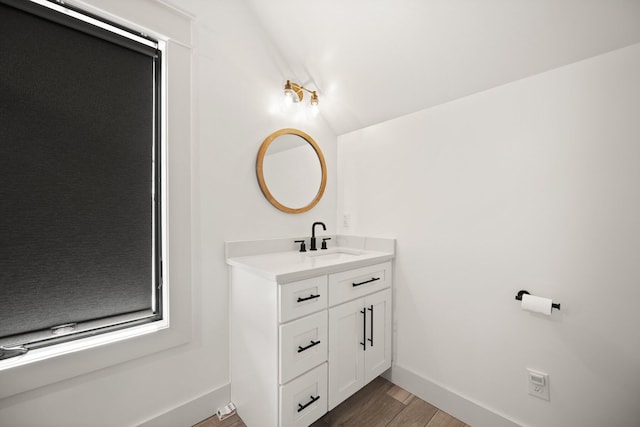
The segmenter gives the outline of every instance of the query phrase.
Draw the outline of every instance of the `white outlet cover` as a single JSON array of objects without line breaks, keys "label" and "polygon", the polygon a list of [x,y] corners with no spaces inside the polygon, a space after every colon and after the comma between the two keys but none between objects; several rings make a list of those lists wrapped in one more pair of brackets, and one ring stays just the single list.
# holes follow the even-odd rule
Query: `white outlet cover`
[{"label": "white outlet cover", "polygon": [[541,372],[530,369],[527,369],[527,374],[528,390],[530,395],[537,397],[541,399],[549,401],[550,400],[549,385],[549,374]]},{"label": "white outlet cover", "polygon": [[343,215],[343,227],[348,228],[350,227],[351,223],[351,216],[349,212],[344,212]]}]

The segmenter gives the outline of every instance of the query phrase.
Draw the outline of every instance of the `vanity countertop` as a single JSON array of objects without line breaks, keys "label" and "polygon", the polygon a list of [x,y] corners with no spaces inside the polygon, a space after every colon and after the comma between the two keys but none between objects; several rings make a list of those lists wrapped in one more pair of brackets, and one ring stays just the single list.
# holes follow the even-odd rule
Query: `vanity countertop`
[{"label": "vanity countertop", "polygon": [[[300,252],[295,250],[277,251],[261,253],[252,253],[245,255],[240,251],[229,250],[229,244],[233,245],[233,242],[227,244],[227,256],[226,261],[228,265],[241,268],[260,276],[279,283],[286,283],[320,275],[329,274],[384,262],[394,258],[394,239],[368,239],[375,244],[367,244],[367,239],[355,240],[351,238],[341,243],[355,243],[348,246],[333,247],[327,250]],[[228,256],[233,253],[240,256]],[[389,244],[379,244],[385,241]]]}]

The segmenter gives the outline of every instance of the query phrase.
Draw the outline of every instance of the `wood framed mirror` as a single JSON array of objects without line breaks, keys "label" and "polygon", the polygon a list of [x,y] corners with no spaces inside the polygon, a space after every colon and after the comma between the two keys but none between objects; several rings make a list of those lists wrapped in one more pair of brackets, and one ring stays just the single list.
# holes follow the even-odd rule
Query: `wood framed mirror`
[{"label": "wood framed mirror", "polygon": [[327,176],[326,163],[321,149],[311,136],[297,129],[285,128],[272,133],[263,142],[258,152],[256,166],[257,177],[261,190],[268,201],[279,210],[289,213],[303,213],[313,208],[320,200],[325,190]]}]

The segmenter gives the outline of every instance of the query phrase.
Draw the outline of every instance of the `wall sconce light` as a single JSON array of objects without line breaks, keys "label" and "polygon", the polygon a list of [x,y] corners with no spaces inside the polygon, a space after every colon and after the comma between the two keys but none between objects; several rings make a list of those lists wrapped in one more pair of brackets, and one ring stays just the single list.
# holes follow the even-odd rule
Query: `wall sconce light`
[{"label": "wall sconce light", "polygon": [[319,98],[317,92],[308,89],[301,85],[294,83],[289,80],[287,80],[284,86],[283,101],[286,110],[290,112],[294,105],[301,103],[304,97],[304,92],[311,94],[307,110],[310,115],[314,117],[319,113],[318,102],[319,104]]}]

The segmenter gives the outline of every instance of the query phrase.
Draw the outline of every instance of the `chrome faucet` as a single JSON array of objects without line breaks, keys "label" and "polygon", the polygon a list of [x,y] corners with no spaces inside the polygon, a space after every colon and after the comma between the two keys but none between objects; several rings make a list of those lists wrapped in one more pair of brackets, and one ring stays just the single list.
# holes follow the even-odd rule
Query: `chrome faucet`
[{"label": "chrome faucet", "polygon": [[324,231],[326,231],[326,227],[324,223],[320,222],[314,222],[312,226],[312,236],[310,242],[310,246],[309,250],[314,251],[318,250],[317,249],[316,244],[315,229],[316,225],[321,225]]}]

